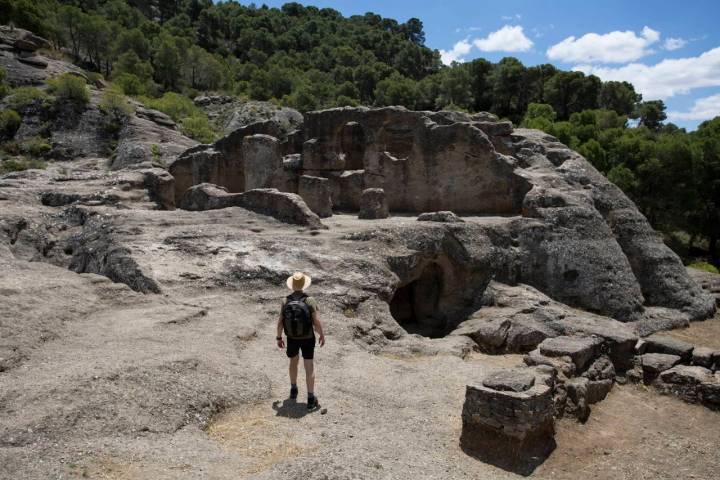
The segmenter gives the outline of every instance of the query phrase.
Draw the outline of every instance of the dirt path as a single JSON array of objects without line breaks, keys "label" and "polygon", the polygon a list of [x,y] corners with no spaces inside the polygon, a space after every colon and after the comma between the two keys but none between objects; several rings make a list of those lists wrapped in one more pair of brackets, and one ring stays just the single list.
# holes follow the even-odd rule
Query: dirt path
[{"label": "dirt path", "polygon": [[692,322],[688,328],[672,330],[662,333],[688,342],[695,345],[703,346],[715,349],[720,349],[720,312],[714,317],[704,321],[696,322]]}]

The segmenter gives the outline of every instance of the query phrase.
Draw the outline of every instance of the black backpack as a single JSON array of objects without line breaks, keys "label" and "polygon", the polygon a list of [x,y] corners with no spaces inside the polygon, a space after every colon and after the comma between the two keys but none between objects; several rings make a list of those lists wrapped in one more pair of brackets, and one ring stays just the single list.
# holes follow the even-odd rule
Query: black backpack
[{"label": "black backpack", "polygon": [[292,294],[287,297],[285,304],[282,309],[283,325],[285,333],[288,338],[310,338],[313,334],[312,315],[309,307],[305,301],[308,295],[302,294]]}]

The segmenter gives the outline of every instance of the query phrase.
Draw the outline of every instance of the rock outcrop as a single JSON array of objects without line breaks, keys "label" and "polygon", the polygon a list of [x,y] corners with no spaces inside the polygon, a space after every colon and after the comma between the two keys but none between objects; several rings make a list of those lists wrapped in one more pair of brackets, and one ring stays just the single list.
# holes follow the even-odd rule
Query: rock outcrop
[{"label": "rock outcrop", "polygon": [[223,187],[207,183],[194,186],[187,191],[177,206],[182,209],[196,211],[219,209],[237,206],[259,213],[273,217],[283,222],[292,224],[301,225],[316,229],[324,228],[318,216],[314,213],[310,209],[299,195],[279,191],[275,189],[255,189],[239,194],[231,194]]},{"label": "rock outcrop", "polygon": [[[433,212],[450,209],[457,214],[489,215],[502,214],[507,218],[479,230],[472,226],[454,228],[453,233],[466,248],[489,241],[498,254],[492,267],[498,281],[509,284],[527,283],[558,302],[625,321],[637,321],[642,334],[711,315],[715,309],[714,302],[688,276],[678,257],[666,246],[627,197],[580,156],[549,135],[534,130],[512,129],[512,125],[485,115],[470,115],[454,112],[415,112],[395,107],[375,109],[343,108],[306,113],[301,134],[288,134],[272,121],[248,125],[212,145],[189,149],[169,167],[176,180],[176,201],[194,184],[208,182],[226,187],[231,194],[247,190],[248,168],[262,176],[254,185],[296,192],[302,175],[327,179],[334,209],[363,211],[363,192],[370,188],[383,188],[389,212]],[[248,153],[242,143],[259,133],[276,137],[278,149],[256,165],[259,157]],[[470,231],[481,236],[470,240]],[[306,139],[299,147],[298,138]]]}]

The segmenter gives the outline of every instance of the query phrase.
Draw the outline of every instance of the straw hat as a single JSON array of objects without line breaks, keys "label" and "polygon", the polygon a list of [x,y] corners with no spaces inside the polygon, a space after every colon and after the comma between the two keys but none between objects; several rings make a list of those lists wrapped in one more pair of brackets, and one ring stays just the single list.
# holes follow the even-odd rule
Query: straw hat
[{"label": "straw hat", "polygon": [[311,285],[311,278],[301,272],[295,272],[292,276],[288,277],[287,282],[286,282],[289,289],[293,291],[301,291],[307,288]]}]

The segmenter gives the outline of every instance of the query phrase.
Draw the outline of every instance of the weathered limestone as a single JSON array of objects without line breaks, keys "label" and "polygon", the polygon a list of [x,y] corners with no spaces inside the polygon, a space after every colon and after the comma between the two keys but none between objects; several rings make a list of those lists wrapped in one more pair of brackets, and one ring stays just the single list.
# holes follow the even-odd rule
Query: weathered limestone
[{"label": "weathered limestone", "polygon": [[483,307],[474,313],[455,330],[452,334],[467,335],[476,341],[482,350],[493,353],[504,352],[522,353],[531,351],[547,338],[563,335],[586,336],[593,335],[601,339],[608,354],[617,369],[623,371],[631,367],[634,354],[634,346],[639,338],[629,326],[609,318],[578,311],[554,301],[531,287],[524,285],[509,286],[493,280],[488,286],[483,295]]},{"label": "weathered limestone", "polygon": [[654,334],[643,339],[644,352],[651,353],[661,353],[680,356],[683,361],[689,361],[692,357],[693,345],[678,339],[672,337]]},{"label": "weathered limestone", "polygon": [[[504,214],[507,220],[477,227],[475,220],[446,226],[465,250],[487,254],[484,265],[501,283],[530,285],[554,301],[567,305],[566,311],[545,308],[515,312],[501,349],[533,350],[544,338],[559,334],[582,335],[594,334],[602,338],[617,369],[629,369],[631,358],[629,343],[634,333],[647,334],[714,314],[714,299],[692,282],[678,258],[666,247],[631,201],[583,158],[551,136],[535,130],[515,129],[486,115],[469,115],[457,112],[415,112],[394,108],[344,108],[306,113],[302,130],[289,135],[272,122],[260,122],[241,128],[209,147],[189,150],[169,168],[176,179],[176,201],[191,184],[209,182],[224,186],[232,193],[248,189],[250,153],[242,153],[243,140],[255,134],[275,135],[281,155],[303,152],[297,162],[273,162],[275,174],[261,170],[258,184],[297,193],[301,175],[327,178],[334,210],[361,211],[360,218],[384,218],[384,207],[369,213],[363,212],[363,190],[382,187],[389,212],[430,212],[448,210],[470,215]],[[633,324],[633,334],[607,324],[587,310]]]},{"label": "weathered limestone", "polygon": [[186,151],[173,162],[168,169],[175,179],[175,201],[179,204],[185,193],[190,187],[204,183],[209,183],[222,186],[233,192],[239,192],[244,191],[245,176],[243,168],[238,157],[229,158],[217,150],[204,146],[200,146]]},{"label": "weathered limestone", "polygon": [[389,214],[387,201],[384,190],[380,188],[371,188],[363,190],[361,198],[359,218],[364,219],[380,219],[387,218]]},{"label": "weathered limestone", "polygon": [[338,171],[363,170],[365,187],[384,188],[390,210],[416,212],[450,210],[460,213],[508,213],[519,212],[523,196],[530,188],[522,177],[514,174],[512,162],[496,152],[486,134],[473,124],[473,119],[469,115],[447,112],[414,112],[397,107],[370,109],[361,107],[335,109],[306,113],[304,127],[307,140],[303,147],[305,168],[313,170]]},{"label": "weathered limestone", "polygon": [[148,192],[150,199],[156,202],[159,208],[167,210],[171,210],[175,208],[175,182],[174,177],[164,169],[154,168],[142,171],[144,184]]},{"label": "weathered limestone", "polygon": [[302,175],[299,180],[298,193],[303,199],[312,211],[322,218],[326,218],[332,216],[332,203],[329,180],[325,178]]},{"label": "weathered limestone", "polygon": [[720,409],[720,376],[713,375],[711,371],[703,367],[695,366],[678,365],[661,373],[658,379],[654,384],[660,391],[673,394],[678,396],[689,403],[701,403],[710,408],[715,409]]},{"label": "weathered limestone", "polygon": [[460,218],[453,212],[449,211],[439,211],[437,212],[428,212],[420,214],[417,219],[419,221],[424,221],[443,222],[448,223],[465,222]]},{"label": "weathered limestone", "polygon": [[677,355],[658,353],[646,353],[640,357],[640,364],[644,372],[648,373],[655,376],[673,367],[681,362],[681,357]]},{"label": "weathered limestone", "polygon": [[560,336],[559,337],[549,338],[543,341],[538,347],[541,354],[550,357],[570,357],[578,370],[582,371],[588,364],[593,359],[598,355],[600,346],[603,342],[597,338]]},{"label": "weathered limestone", "polygon": [[720,354],[720,353],[710,348],[704,347],[697,347],[697,346],[693,349],[692,356],[692,364],[695,365],[704,367],[709,369],[713,369],[713,358]]},{"label": "weathered limestone", "polygon": [[279,142],[277,138],[267,135],[257,134],[244,137],[242,147],[241,156],[244,161],[244,174],[245,178],[244,185],[245,190],[270,187],[276,174],[283,169],[283,160],[279,148]]},{"label": "weathered limestone", "polygon": [[230,193],[223,187],[211,184],[201,184],[192,187],[188,190],[179,203],[179,208],[198,211],[225,208],[235,206],[244,208],[262,214],[274,217],[282,222],[306,226],[314,229],[325,228],[316,214],[311,211],[299,195],[290,193],[280,192],[275,189],[256,189],[241,193]]},{"label": "weathered limestone", "polygon": [[553,381],[550,376],[539,380],[528,370],[501,372],[491,376],[480,384],[467,385],[462,415],[463,426],[460,441],[461,446],[466,453],[504,469],[525,475],[530,474],[554,449],[554,426]]}]

